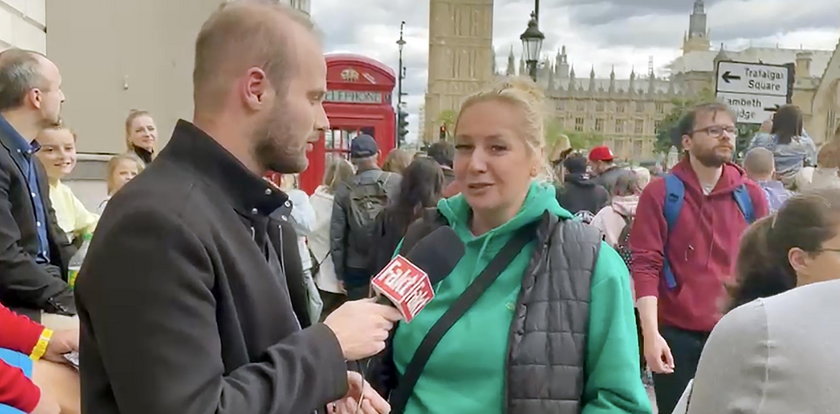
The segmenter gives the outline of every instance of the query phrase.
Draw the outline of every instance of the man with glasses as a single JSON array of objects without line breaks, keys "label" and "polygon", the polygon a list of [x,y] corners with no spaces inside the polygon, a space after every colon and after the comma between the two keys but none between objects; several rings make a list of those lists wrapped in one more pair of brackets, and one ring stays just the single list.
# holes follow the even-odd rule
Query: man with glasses
[{"label": "man with glasses", "polygon": [[674,144],[684,150],[684,157],[664,179],[655,181],[646,187],[640,199],[630,241],[632,252],[631,272],[634,279],[643,336],[645,361],[653,372],[657,403],[660,412],[671,413],[689,381],[694,376],[701,352],[710,332],[721,316],[720,303],[725,294],[724,286],[730,279],[741,235],[752,221],[768,214],[768,203],[760,187],[749,179],[740,167],[732,163],[737,133],[734,115],[729,107],[720,103],[707,103],[692,108],[679,122]]}]

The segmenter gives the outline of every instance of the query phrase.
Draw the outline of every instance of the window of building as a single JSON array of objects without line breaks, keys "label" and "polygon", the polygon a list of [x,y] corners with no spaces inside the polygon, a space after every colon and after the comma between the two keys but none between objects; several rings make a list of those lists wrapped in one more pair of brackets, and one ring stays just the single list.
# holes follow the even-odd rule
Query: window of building
[{"label": "window of building", "polygon": [[622,138],[617,138],[615,141],[615,150],[616,154],[620,157],[624,157],[625,149],[625,140]]},{"label": "window of building", "polygon": [[557,101],[556,107],[557,111],[561,111],[561,112],[565,111],[566,108],[565,101]]},{"label": "window of building", "polygon": [[635,140],[633,143],[633,157],[637,159],[641,158],[643,156],[642,151],[643,153],[643,142],[640,140]]},{"label": "window of building", "polygon": [[645,107],[645,103],[643,102],[636,102],[635,106],[636,108],[636,112],[640,113],[644,112]]},{"label": "window of building", "polygon": [[584,123],[584,118],[577,117],[579,118],[575,118],[575,131],[583,131]]},{"label": "window of building", "polygon": [[597,101],[596,106],[596,111],[599,112],[604,112],[605,108],[605,103],[602,101]]},{"label": "window of building", "polygon": [[664,103],[660,102],[657,102],[655,105],[655,109],[657,114],[663,114],[665,110],[664,107]]},{"label": "window of building", "polygon": [[658,134],[660,132],[661,124],[662,126],[662,121],[660,120],[656,120],[654,123],[654,132]]},{"label": "window of building", "polygon": [[635,119],[635,124],[634,133],[637,134],[643,134],[644,130],[644,120],[638,119],[636,121]]},{"label": "window of building", "polygon": [[577,111],[580,112],[584,112],[585,110],[586,105],[584,101],[578,101],[576,107]]},{"label": "window of building", "polygon": [[600,118],[595,120],[595,131],[599,132],[603,132],[604,126],[604,119],[600,119]]},{"label": "window of building", "polygon": [[620,120],[620,119],[615,121],[615,132],[620,134],[624,132],[624,127],[623,129],[624,124],[624,120]]},{"label": "window of building", "polygon": [[625,111],[625,103],[623,102],[618,102],[616,105],[616,111],[619,113],[624,113]]}]

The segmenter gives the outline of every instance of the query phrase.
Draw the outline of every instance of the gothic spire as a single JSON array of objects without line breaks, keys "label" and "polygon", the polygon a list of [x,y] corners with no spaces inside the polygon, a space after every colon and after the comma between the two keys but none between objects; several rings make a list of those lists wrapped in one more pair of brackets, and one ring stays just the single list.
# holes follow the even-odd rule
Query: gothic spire
[{"label": "gothic spire", "polygon": [[595,88],[595,79],[594,64],[591,68],[588,87],[590,92],[594,92]]},{"label": "gothic spire", "polygon": [[516,74],[516,67],[515,58],[513,50],[513,46],[511,44],[510,52],[508,56],[507,62],[506,75],[509,76],[515,76]]},{"label": "gothic spire", "polygon": [[611,93],[615,92],[615,75],[614,66],[613,64],[610,75],[609,92]]}]

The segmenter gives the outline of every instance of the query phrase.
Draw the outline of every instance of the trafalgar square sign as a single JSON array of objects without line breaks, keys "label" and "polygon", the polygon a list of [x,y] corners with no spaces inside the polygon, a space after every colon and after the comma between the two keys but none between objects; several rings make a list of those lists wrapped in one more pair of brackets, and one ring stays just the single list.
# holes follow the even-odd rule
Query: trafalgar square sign
[{"label": "trafalgar square sign", "polygon": [[725,61],[721,61],[717,63],[716,78],[716,97],[731,107],[736,114],[738,123],[759,124],[770,118],[780,106],[790,103],[793,89],[794,73],[794,64],[779,65]]}]

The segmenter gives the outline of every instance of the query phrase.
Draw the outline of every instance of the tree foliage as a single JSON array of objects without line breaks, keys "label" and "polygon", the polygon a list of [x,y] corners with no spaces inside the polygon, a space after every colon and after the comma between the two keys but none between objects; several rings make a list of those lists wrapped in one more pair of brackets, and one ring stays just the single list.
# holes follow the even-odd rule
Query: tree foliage
[{"label": "tree foliage", "polygon": [[654,152],[658,153],[667,154],[679,133],[677,130],[678,123],[682,116],[692,107],[703,102],[714,101],[714,93],[709,89],[703,89],[700,93],[694,96],[686,98],[676,98],[672,100],[672,106],[671,110],[660,123],[660,127],[656,132],[656,138],[654,146]]},{"label": "tree foliage", "polygon": [[444,110],[439,113],[437,120],[437,125],[438,129],[441,125],[445,126],[447,133],[447,139],[451,138],[454,131],[454,125],[457,118],[457,112],[453,110]]},{"label": "tree foliage", "polygon": [[546,121],[545,126],[545,136],[547,147],[552,148],[559,139],[568,139],[568,145],[575,149],[587,149],[605,142],[605,137],[601,134],[591,131],[573,131],[565,130],[557,119],[551,118]]}]

